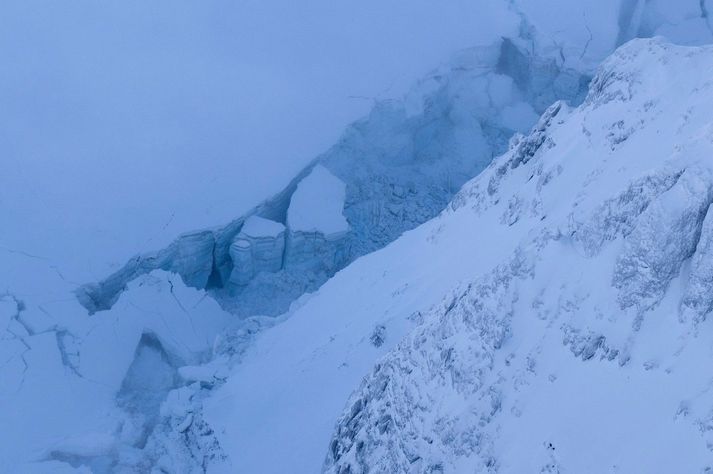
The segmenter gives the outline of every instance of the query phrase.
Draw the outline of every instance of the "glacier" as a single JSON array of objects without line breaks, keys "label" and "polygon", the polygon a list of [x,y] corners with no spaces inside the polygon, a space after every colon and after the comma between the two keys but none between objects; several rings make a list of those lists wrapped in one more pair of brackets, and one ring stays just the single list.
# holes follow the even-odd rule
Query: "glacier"
[{"label": "glacier", "polygon": [[[711,222],[707,212],[713,198],[707,94],[711,67],[711,48],[674,46],[663,39],[635,40],[610,53],[633,38],[661,35],[685,45],[710,43],[712,38],[706,2],[623,1],[604,6],[592,1],[563,5],[522,0],[501,4],[515,19],[515,34],[493,34],[479,45],[462,51],[421,80],[401,99],[378,100],[369,114],[348,127],[334,145],[307,165],[282,191],[229,223],[184,233],[162,249],[139,254],[102,279],[77,283],[44,257],[8,248],[3,263],[35,274],[31,292],[12,282],[0,296],[3,407],[0,467],[11,472],[585,472],[704,472],[712,467],[710,380],[698,369],[707,356],[706,317],[711,309]],[[552,8],[570,16],[563,25]],[[53,403],[38,403],[50,391]]]}]

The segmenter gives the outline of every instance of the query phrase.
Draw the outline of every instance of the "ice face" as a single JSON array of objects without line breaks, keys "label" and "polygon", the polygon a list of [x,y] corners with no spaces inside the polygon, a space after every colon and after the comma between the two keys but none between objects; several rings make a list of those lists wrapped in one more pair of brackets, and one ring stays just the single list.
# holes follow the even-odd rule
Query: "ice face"
[{"label": "ice face", "polygon": [[248,284],[258,273],[263,272],[273,273],[277,272],[282,268],[285,249],[285,225],[256,216],[251,216],[246,221],[241,230],[230,247],[230,257],[233,264],[233,269],[228,283],[239,286]]},{"label": "ice face", "polygon": [[317,165],[311,171],[309,175],[300,181],[295,192],[291,197],[287,215],[287,225],[292,232],[316,233],[322,234],[328,239],[335,239],[340,237],[348,231],[349,225],[343,214],[346,194],[346,184],[332,174],[323,165]]}]

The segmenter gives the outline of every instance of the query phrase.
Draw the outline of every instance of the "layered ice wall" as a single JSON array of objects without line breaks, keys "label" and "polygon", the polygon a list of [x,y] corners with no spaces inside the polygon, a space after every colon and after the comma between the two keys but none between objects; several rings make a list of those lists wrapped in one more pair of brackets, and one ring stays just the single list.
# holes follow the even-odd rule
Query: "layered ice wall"
[{"label": "layered ice wall", "polygon": [[287,215],[288,232],[283,267],[288,271],[321,272],[331,274],[342,266],[347,253],[345,246],[349,225],[343,214],[347,185],[321,165],[317,165],[305,179],[301,181],[291,199]]},{"label": "layered ice wall", "polygon": [[[278,294],[289,290],[274,287],[279,283],[297,280],[293,275],[330,275],[343,266],[347,255],[347,237],[349,225],[343,214],[346,190],[346,185],[321,165],[317,165],[297,186],[290,200],[285,224],[254,215],[247,218],[240,231],[231,244],[229,254],[232,261],[232,271],[226,284],[222,299],[228,304],[234,300],[233,311],[245,314],[260,312],[261,306],[251,306],[252,300],[271,299],[270,290]],[[300,296],[293,291],[293,297]]]},{"label": "layered ice wall", "polygon": [[308,176],[300,182],[294,194],[292,195],[287,215],[288,226],[292,232],[313,233],[319,233],[332,240],[342,237],[347,233],[349,226],[343,214],[346,191],[345,184],[321,165],[316,165]]},{"label": "layered ice wall", "polygon": [[230,257],[234,263],[232,272],[230,276],[229,283],[240,286],[249,283],[259,272],[276,272],[282,268],[285,248],[285,225],[256,216],[251,216],[246,221],[240,232],[230,246]]}]

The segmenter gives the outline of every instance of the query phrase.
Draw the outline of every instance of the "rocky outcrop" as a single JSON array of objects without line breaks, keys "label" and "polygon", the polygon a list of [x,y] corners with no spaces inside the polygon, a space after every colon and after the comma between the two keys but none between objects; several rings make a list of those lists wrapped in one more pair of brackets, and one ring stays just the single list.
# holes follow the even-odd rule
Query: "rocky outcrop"
[{"label": "rocky outcrop", "polygon": [[[464,457],[480,455],[487,459],[491,441],[477,433],[477,426],[485,427],[500,411],[500,393],[486,385],[491,383],[496,354],[510,335],[510,322],[517,297],[517,280],[532,275],[532,258],[518,251],[510,262],[498,267],[488,276],[454,296],[450,304],[438,308],[426,317],[429,322],[419,327],[385,358],[378,363],[349,401],[347,409],[339,420],[327,454],[324,472],[331,474],[352,474],[372,472],[451,472],[446,467],[455,453]],[[464,413],[476,414],[478,422],[469,426],[459,420]],[[457,408],[436,402],[434,395],[456,401]]]},{"label": "rocky outcrop", "polygon": [[597,255],[606,243],[612,241],[618,237],[629,235],[633,230],[638,218],[658,196],[667,191],[676,184],[683,171],[676,169],[668,170],[664,169],[649,174],[633,181],[617,196],[607,199],[586,216],[578,209],[570,215],[570,221],[569,230],[573,240],[579,244],[585,254],[591,257]]}]

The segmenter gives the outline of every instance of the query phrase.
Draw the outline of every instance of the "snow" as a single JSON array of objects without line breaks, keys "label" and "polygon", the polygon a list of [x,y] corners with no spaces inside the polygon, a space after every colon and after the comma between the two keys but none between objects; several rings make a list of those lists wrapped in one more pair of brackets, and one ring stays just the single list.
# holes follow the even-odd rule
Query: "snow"
[{"label": "snow", "polygon": [[317,232],[329,237],[334,238],[347,232],[350,227],[343,213],[346,191],[346,185],[323,166],[318,165],[299,183],[296,190],[291,199],[288,211],[287,220],[288,227],[294,232]]},{"label": "snow", "polygon": [[[15,471],[13,467],[28,461],[76,459],[78,464],[99,466],[101,460],[115,452],[129,419],[134,419],[140,428],[153,414],[142,411],[150,407],[152,397],[160,399],[164,390],[172,389],[174,365],[202,363],[210,352],[218,334],[233,326],[236,321],[202,292],[186,287],[173,275],[156,272],[132,283],[111,311],[89,318],[73,297],[65,303],[46,301],[39,309],[47,308],[50,313],[65,315],[62,319],[51,316],[54,326],[42,332],[18,333],[13,338],[22,342],[18,347],[8,346],[4,335],[1,340],[3,349],[10,349],[8,364],[0,365],[0,375],[4,381],[0,390],[0,404],[16,408],[2,414],[4,432],[13,433],[0,444],[0,470]],[[16,314],[22,320],[37,310],[33,305]],[[132,387],[143,397],[126,399]],[[49,389],[52,403],[45,403]],[[158,369],[168,369],[166,378]],[[2,302],[7,303],[11,298],[3,297]],[[122,400],[129,404],[122,410]],[[171,361],[163,361],[168,353]]]},{"label": "snow", "polygon": [[[634,231],[607,229],[634,218],[642,226],[660,206],[679,216],[700,208],[697,200],[682,199],[681,188],[659,189],[645,199],[656,201],[645,212],[625,206],[640,187],[637,177],[664,175],[678,168],[710,170],[710,141],[703,145],[697,137],[710,126],[705,111],[713,104],[700,93],[713,66],[711,49],[680,49],[656,40],[629,44],[604,66],[587,102],[580,109],[555,108],[547,121],[463,189],[450,211],[341,271],[282,323],[259,335],[217,394],[206,401],[204,412],[231,460],[230,470],[267,472],[317,472],[327,456],[329,473],[348,466],[355,472],[406,472],[410,453],[419,455],[418,468],[441,465],[445,472],[473,471],[493,461],[500,472],[527,472],[541,468],[576,472],[701,470],[712,457],[699,428],[710,411],[709,377],[696,369],[707,357],[710,340],[703,326],[696,331],[678,320],[678,302],[686,285],[686,274],[675,272],[665,296],[646,284],[636,310],[620,306],[612,279],[617,259],[644,236]],[[670,258],[670,264],[680,268],[687,255],[662,252],[649,246],[644,264],[635,271],[643,285],[648,277],[644,265],[652,258]],[[594,231],[607,236],[590,256],[580,248]],[[384,343],[377,348],[370,339],[376,327],[383,327]],[[624,215],[599,221],[599,208]],[[343,401],[371,367],[371,372],[345,405]],[[703,171],[695,173],[711,190],[712,182]],[[348,450],[361,441],[359,455]],[[671,127],[669,117],[684,117]],[[335,412],[343,413],[334,429]],[[392,420],[383,430],[382,416]],[[640,306],[653,297],[653,306]]]},{"label": "snow", "polygon": [[[327,473],[341,469],[395,471],[441,466],[445,472],[470,471],[493,465],[500,472],[637,472],[704,471],[711,459],[708,431],[710,408],[710,378],[695,368],[710,356],[708,330],[679,320],[680,304],[689,283],[684,267],[694,251],[687,245],[659,245],[701,234],[686,229],[701,227],[711,198],[711,142],[700,143],[701,132],[710,129],[708,96],[699,94],[713,66],[711,49],[681,49],[653,39],[625,45],[603,65],[583,106],[570,112],[560,107],[551,121],[494,162],[491,168],[465,187],[452,212],[443,216],[439,234],[450,233],[451,221],[468,216],[484,239],[500,225],[521,237],[510,256],[494,269],[467,255],[478,276],[462,287],[451,306],[433,312],[387,356],[382,358],[347,403],[327,453]],[[636,247],[637,261],[626,265],[635,291],[618,291],[618,265]],[[652,236],[649,230],[652,222],[669,224]],[[670,117],[687,117],[671,128]],[[596,248],[589,245],[603,235]]]},{"label": "snow", "polygon": [[280,223],[254,215],[247,218],[240,232],[246,236],[255,238],[264,237],[270,237],[275,238],[285,231],[285,226]]},{"label": "snow", "polygon": [[[330,1],[301,6],[282,1],[233,4],[218,2],[197,6],[129,1],[119,6],[77,5],[59,8],[41,1],[9,1],[0,5],[0,79],[2,171],[0,178],[0,284],[3,324],[0,339],[1,403],[15,408],[3,412],[0,423],[13,436],[0,443],[0,471],[16,471],[105,470],[107,461],[131,465],[131,455],[158,466],[171,463],[153,458],[160,449],[150,444],[140,455],[132,451],[147,423],[127,417],[125,408],[136,401],[123,392],[124,408],[118,399],[122,387],[140,386],[151,381],[145,371],[170,374],[185,363],[197,364],[210,355],[214,336],[236,322],[204,292],[188,288],[176,277],[159,272],[134,278],[110,309],[90,316],[74,295],[76,288],[118,269],[132,255],[163,247],[181,234],[168,270],[185,273],[189,284],[204,287],[212,271],[208,256],[215,246],[211,232],[183,232],[229,222],[280,190],[305,165],[334,142],[346,125],[370,110],[374,101],[402,95],[408,85],[457,50],[513,28],[513,16],[494,6],[487,31],[475,27],[484,8],[462,1],[443,7],[416,1],[409,9],[375,2],[336,9]],[[89,451],[62,452],[61,440],[99,434],[114,439],[118,449],[107,456],[87,458]],[[195,453],[175,452],[173,471],[181,471]],[[153,397],[160,398],[167,387],[151,387]],[[49,387],[54,403],[43,403]],[[131,371],[135,384],[123,384]]]},{"label": "snow", "polygon": [[[702,369],[709,362],[712,197],[711,48],[677,48],[661,39],[632,42],[604,62],[581,107],[578,102],[593,70],[620,43],[635,36],[663,35],[685,45],[712,41],[709,2],[216,2],[47,5],[11,0],[0,5],[0,472],[684,471],[712,468],[713,391]],[[556,98],[575,100],[549,109],[530,134],[512,137],[509,150],[454,196],[459,187],[486,166],[516,132],[525,132]]]}]

